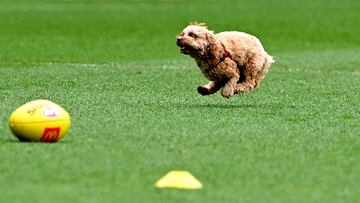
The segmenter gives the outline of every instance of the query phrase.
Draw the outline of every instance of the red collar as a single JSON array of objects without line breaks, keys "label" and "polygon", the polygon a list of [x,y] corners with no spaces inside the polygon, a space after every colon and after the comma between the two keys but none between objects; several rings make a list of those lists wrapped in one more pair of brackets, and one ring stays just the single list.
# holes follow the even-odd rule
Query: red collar
[{"label": "red collar", "polygon": [[224,58],[229,57],[231,60],[232,58],[229,52],[224,49],[223,56]]},{"label": "red collar", "polygon": [[227,59],[227,57],[231,59],[232,59],[232,57],[229,52],[225,50],[225,49],[224,47],[223,57],[222,55],[221,61],[225,60],[226,57]]},{"label": "red collar", "polygon": [[227,51],[226,50],[224,46],[222,45],[224,50],[223,53],[222,57],[221,57],[219,62],[214,66],[209,66],[211,67],[203,71],[206,73],[208,72],[215,67],[216,67],[227,58],[231,59],[232,61],[232,57],[231,54]]}]

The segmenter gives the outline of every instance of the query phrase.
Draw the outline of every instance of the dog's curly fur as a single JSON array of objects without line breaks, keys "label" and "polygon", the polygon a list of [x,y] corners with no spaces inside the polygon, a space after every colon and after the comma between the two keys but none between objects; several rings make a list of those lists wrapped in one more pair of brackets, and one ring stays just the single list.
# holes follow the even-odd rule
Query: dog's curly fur
[{"label": "dog's curly fur", "polygon": [[205,95],[213,94],[222,88],[221,93],[223,97],[229,98],[235,94],[247,92],[259,86],[260,82],[264,77],[271,65],[274,61],[270,55],[265,51],[259,40],[255,37],[246,33],[233,31],[227,32],[221,32],[215,35],[213,31],[207,29],[207,26],[203,23],[190,23],[177,37],[177,45],[181,48],[181,52],[194,58],[205,77],[211,81],[207,85],[199,86],[197,90],[200,94]]}]

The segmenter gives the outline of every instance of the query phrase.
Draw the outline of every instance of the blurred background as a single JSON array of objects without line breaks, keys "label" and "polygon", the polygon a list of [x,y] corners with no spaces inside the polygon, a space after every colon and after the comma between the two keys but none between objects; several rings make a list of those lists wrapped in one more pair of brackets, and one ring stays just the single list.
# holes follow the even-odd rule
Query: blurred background
[{"label": "blurred background", "polygon": [[268,52],[277,55],[283,52],[289,52],[309,50],[340,49],[358,48],[360,43],[360,4],[358,0],[270,0],[245,0],[235,1],[225,0],[221,1],[205,0],[196,1],[184,0],[136,0],[132,1],[98,0],[69,0],[65,1],[27,0],[0,0],[0,63],[25,62],[60,62],[67,61],[89,63],[93,62],[102,63],[115,62],[123,60],[144,59],[178,59],[182,58],[175,44],[175,35],[183,29],[188,23],[193,21],[206,22],[213,31],[217,32],[228,30],[235,30],[247,32],[259,37]]}]

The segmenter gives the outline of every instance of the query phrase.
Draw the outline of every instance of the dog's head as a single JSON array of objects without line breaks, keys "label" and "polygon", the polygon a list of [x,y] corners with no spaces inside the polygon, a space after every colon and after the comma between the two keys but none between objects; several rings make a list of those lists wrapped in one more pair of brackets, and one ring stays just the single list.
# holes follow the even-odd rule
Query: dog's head
[{"label": "dog's head", "polygon": [[222,51],[217,49],[221,49],[221,45],[215,38],[213,31],[208,30],[206,25],[203,23],[192,23],[186,27],[177,37],[177,44],[180,48],[180,51],[184,54],[189,55],[195,58],[205,58],[209,59],[218,57],[214,55],[221,55]]}]

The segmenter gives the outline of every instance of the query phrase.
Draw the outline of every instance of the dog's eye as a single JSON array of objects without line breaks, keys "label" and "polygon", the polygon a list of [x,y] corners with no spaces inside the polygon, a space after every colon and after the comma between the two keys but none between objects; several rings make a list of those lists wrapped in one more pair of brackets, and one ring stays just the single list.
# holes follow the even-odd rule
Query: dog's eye
[{"label": "dog's eye", "polygon": [[198,36],[197,35],[191,32],[190,34],[189,32],[189,36],[194,38]]}]

